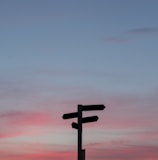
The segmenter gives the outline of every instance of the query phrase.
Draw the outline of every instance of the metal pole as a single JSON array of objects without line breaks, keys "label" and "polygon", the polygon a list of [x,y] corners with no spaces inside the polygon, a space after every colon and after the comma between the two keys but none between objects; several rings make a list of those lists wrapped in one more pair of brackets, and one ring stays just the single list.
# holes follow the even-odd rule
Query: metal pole
[{"label": "metal pole", "polygon": [[82,105],[78,105],[78,160],[82,160]]},{"label": "metal pole", "polygon": [[85,160],[85,149],[82,149],[82,160]]}]

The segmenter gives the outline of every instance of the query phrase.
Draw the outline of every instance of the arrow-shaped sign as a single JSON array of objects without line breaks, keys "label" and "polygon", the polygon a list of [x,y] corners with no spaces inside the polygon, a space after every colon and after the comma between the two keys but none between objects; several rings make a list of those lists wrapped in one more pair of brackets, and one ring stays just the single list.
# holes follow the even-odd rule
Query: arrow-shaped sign
[{"label": "arrow-shaped sign", "polygon": [[72,122],[72,128],[77,129],[78,129],[78,124],[74,122]]},{"label": "arrow-shaped sign", "polygon": [[63,119],[69,119],[78,117],[78,112],[74,112],[72,113],[68,113],[63,115]]},{"label": "arrow-shaped sign", "polygon": [[90,117],[86,117],[82,118],[82,123],[94,122],[98,120],[98,116],[92,116]]},{"label": "arrow-shaped sign", "polygon": [[82,111],[87,111],[100,110],[104,110],[105,108],[106,107],[102,104],[97,104],[99,105],[81,105],[82,107]]},{"label": "arrow-shaped sign", "polygon": [[[82,118],[82,123],[94,122],[98,120],[99,119],[98,116],[92,116],[90,117],[86,117]],[[74,122],[72,124],[72,128],[78,129],[78,124]]]}]

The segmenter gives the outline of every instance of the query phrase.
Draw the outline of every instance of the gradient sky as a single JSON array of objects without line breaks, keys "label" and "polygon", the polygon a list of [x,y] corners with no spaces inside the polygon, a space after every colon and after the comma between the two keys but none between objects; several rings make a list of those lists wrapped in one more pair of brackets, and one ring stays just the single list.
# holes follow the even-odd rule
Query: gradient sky
[{"label": "gradient sky", "polygon": [[83,146],[86,150],[86,159],[91,160],[158,160],[158,45],[158,0],[105,0],[0,0],[0,160],[72,160],[77,159],[77,131],[71,128],[71,124],[76,119],[66,120],[61,119],[64,113],[75,112],[77,109],[77,104],[104,104],[107,108],[103,111],[84,113],[84,116],[95,115],[99,116],[98,122],[83,125]]}]

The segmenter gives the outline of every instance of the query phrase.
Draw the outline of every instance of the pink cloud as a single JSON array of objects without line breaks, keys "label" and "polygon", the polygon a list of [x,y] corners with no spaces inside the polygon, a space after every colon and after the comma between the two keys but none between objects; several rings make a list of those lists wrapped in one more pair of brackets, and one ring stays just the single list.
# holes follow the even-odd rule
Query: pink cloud
[{"label": "pink cloud", "polygon": [[3,138],[17,137],[18,136],[23,134],[25,133],[21,131],[9,132],[4,131],[6,132],[2,131],[0,133],[0,139]]},{"label": "pink cloud", "polygon": [[[45,128],[49,126],[56,125],[57,120],[53,116],[52,114],[47,112],[33,111],[8,111],[10,112],[0,113],[0,122],[1,120],[0,127],[2,128],[0,132],[0,138],[6,138],[18,136],[23,135],[37,135],[42,134],[43,127]],[[36,127],[36,129],[30,130],[29,131],[28,127]]]},{"label": "pink cloud", "polygon": [[48,113],[40,112],[26,112],[14,111],[16,112],[12,111],[14,112],[9,112],[1,114],[0,113],[0,118],[5,120],[7,125],[12,126],[22,126],[20,125],[29,126],[41,126],[49,124],[53,123],[52,122],[52,118]]},{"label": "pink cloud", "polygon": [[[42,160],[47,160],[54,159],[61,160],[68,159],[73,160],[76,156],[77,158],[77,153],[71,145],[71,147],[67,146],[50,144],[32,143],[12,143],[6,142],[8,143],[2,143],[0,146],[0,159],[7,160],[37,160],[35,159]],[[5,146],[4,148],[2,147]]]},{"label": "pink cloud", "polygon": [[[113,160],[137,160],[135,159],[144,160],[157,160],[158,158],[158,154],[157,149],[158,151],[158,146],[153,146],[147,145],[149,146],[141,145],[118,145],[111,147],[107,147],[109,146],[105,143],[96,143],[93,145],[85,146],[86,152],[86,159],[97,160],[106,160],[104,159]],[[43,148],[43,149],[26,153],[24,150],[24,152],[20,152],[4,151],[0,151],[0,159],[7,160],[22,160],[20,159],[27,160],[37,160],[35,159],[42,160],[49,160],[53,159],[60,160],[72,160],[77,159],[77,152],[72,150],[68,151],[55,151]],[[122,143],[123,142],[119,143],[122,144]]]},{"label": "pink cloud", "polygon": [[119,146],[111,148],[108,148],[108,146],[105,148],[89,148],[89,153],[87,153],[87,158],[94,160],[98,159],[105,160],[103,159],[114,160],[133,160],[137,159],[142,160],[157,160],[158,158],[158,154],[157,149],[158,151],[158,146],[151,146],[133,145],[128,145],[124,146]]},{"label": "pink cloud", "polygon": [[50,160],[54,159],[59,160],[74,160],[75,156],[76,158],[76,153],[74,152],[58,152],[48,151],[46,152],[45,150],[44,152],[38,153],[27,154],[9,153],[1,153],[0,158],[0,159],[7,160]]}]

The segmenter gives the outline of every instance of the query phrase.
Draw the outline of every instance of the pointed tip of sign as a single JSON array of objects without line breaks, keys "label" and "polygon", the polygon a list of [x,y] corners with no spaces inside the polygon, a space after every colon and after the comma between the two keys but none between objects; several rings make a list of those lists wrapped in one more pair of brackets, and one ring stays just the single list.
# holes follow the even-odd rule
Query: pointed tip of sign
[{"label": "pointed tip of sign", "polygon": [[103,110],[107,107],[106,106],[102,104],[101,104],[97,106],[99,107],[99,108]]}]

